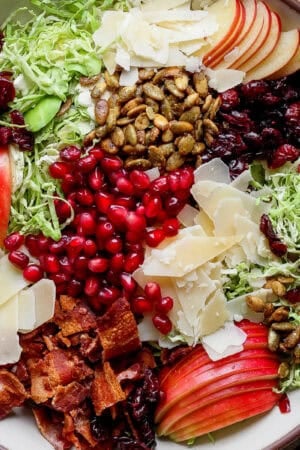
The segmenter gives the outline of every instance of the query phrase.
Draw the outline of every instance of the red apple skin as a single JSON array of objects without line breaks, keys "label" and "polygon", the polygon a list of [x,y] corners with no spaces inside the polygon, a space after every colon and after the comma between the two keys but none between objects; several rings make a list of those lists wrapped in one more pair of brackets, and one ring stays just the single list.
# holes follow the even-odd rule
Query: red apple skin
[{"label": "red apple skin", "polygon": [[[223,380],[224,389],[220,384],[217,388],[217,383],[211,383],[215,390],[209,394],[205,393],[205,389],[202,389],[183,399],[176,404],[176,408],[172,408],[164,417],[159,426],[162,434],[168,434],[172,433],[173,426],[181,416],[178,415],[178,411],[184,411],[184,415],[189,415],[203,407],[213,403],[221,401],[226,398],[246,392],[254,392],[259,390],[268,389],[272,390],[276,385],[277,372],[270,375],[264,373],[260,376],[257,372],[255,375],[252,375],[252,380],[247,380],[245,375],[242,383],[239,377],[236,377],[236,384],[231,384],[227,379]],[[272,379],[268,379],[267,377],[272,377]]]},{"label": "red apple skin", "polygon": [[264,390],[253,393],[251,392],[240,394],[200,409],[200,410],[192,413],[190,417],[185,417],[176,424],[179,428],[170,434],[170,438],[179,442],[203,435],[240,421],[249,418],[267,411],[273,408],[279,400],[280,395],[275,393],[269,389]]},{"label": "red apple skin", "polygon": [[239,355],[233,355],[237,360],[222,360],[214,362],[207,367],[205,366],[199,370],[197,370],[177,383],[177,378],[174,379],[173,384],[171,383],[161,385],[161,390],[165,393],[162,402],[158,405],[156,417],[159,422],[167,411],[178,403],[182,398],[195,392],[212,383],[212,380],[216,381],[222,379],[226,379],[229,375],[240,374],[241,382],[245,372],[254,371],[259,367],[262,369],[270,370],[270,373],[276,373],[278,369],[278,362],[276,359],[263,357],[259,358],[240,359],[237,357],[243,353],[242,351]]},{"label": "red apple skin", "polygon": [[238,4],[238,15],[237,20],[234,21],[227,34],[221,42],[217,44],[209,51],[204,55],[203,60],[203,64],[208,67],[212,67],[214,63],[219,61],[235,41],[239,35],[242,31],[245,21],[246,12],[243,3],[237,0]]},{"label": "red apple skin", "polygon": [[0,247],[3,248],[3,242],[7,234],[10,213],[11,201],[11,193],[12,195],[11,187],[12,183],[11,176],[10,160],[9,155],[9,151],[8,147],[0,146]]}]

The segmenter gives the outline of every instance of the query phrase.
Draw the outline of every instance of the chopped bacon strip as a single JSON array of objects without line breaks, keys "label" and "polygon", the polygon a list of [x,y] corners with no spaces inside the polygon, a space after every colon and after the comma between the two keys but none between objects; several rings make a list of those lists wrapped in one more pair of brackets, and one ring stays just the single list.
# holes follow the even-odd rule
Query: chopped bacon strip
[{"label": "chopped bacon strip", "polygon": [[120,383],[123,381],[128,380],[138,380],[143,378],[144,374],[144,368],[141,364],[137,363],[135,363],[127,369],[123,371],[117,375],[117,378]]},{"label": "chopped bacon strip", "polygon": [[2,419],[10,413],[14,407],[22,405],[27,396],[25,389],[23,385],[14,374],[4,369],[0,371],[0,419]]},{"label": "chopped bacon strip", "polygon": [[107,360],[138,350],[141,346],[141,342],[139,338],[137,326],[134,316],[130,310],[130,306],[127,300],[122,297],[114,302],[104,315],[98,318],[99,337],[103,348],[103,359]]},{"label": "chopped bacon strip", "polygon": [[[90,448],[94,448],[98,442],[93,435],[91,429],[91,423],[90,418],[92,414],[91,410],[86,405],[85,407],[71,411],[70,416],[72,417],[74,429],[75,430],[78,442],[81,442],[78,438],[80,436],[87,442]],[[71,441],[75,444],[76,445],[75,441]],[[81,443],[82,445],[82,438]]]},{"label": "chopped bacon strip", "polygon": [[106,408],[110,407],[119,402],[125,400],[125,394],[122,389],[119,382],[110,365],[108,362],[104,362],[103,368],[97,368],[95,373],[95,377],[92,384],[91,391],[91,396],[96,415],[100,415]]},{"label": "chopped bacon strip", "polygon": [[84,333],[80,335],[79,340],[79,351],[81,355],[85,358],[87,358],[90,362],[95,363],[99,361],[101,359],[102,355],[102,350],[98,334],[96,337],[92,337],[85,333]]},{"label": "chopped bacon strip", "polygon": [[76,300],[71,297],[65,296],[61,296],[60,301],[60,307],[57,305],[54,319],[56,323],[60,326],[62,335],[66,337],[70,336],[77,333],[84,332],[95,329],[97,327],[97,323],[95,314],[89,309],[87,305],[80,301]]},{"label": "chopped bacon strip", "polygon": [[82,381],[93,375],[93,370],[89,368],[79,356],[69,351],[57,349],[48,353],[43,360],[38,360],[34,359],[28,361],[28,365],[32,380],[31,393],[33,400],[37,403],[42,403],[54,396],[56,387],[60,385],[66,385],[70,383],[74,380]]},{"label": "chopped bacon strip", "polygon": [[33,408],[33,412],[38,427],[41,433],[49,443],[53,446],[55,450],[66,450],[72,448],[72,443],[67,441],[63,436],[62,432],[63,430],[63,415],[61,415],[57,412],[52,412],[49,408],[43,407]]},{"label": "chopped bacon strip", "polygon": [[58,386],[55,391],[55,394],[52,400],[51,404],[55,410],[60,411],[66,413],[79,406],[85,399],[89,393],[89,386],[84,386],[79,383],[75,381],[65,386]]}]

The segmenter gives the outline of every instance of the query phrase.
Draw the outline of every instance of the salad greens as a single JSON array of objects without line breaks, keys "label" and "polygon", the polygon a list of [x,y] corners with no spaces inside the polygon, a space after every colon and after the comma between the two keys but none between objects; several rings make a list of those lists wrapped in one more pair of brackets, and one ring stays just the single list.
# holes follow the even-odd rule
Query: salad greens
[{"label": "salad greens", "polygon": [[[12,209],[10,231],[18,230],[24,233],[36,233],[40,231],[56,240],[60,238],[64,224],[59,224],[55,213],[54,202],[55,194],[61,194],[58,183],[48,175],[48,164],[58,157],[61,146],[69,144],[81,144],[83,138],[94,126],[94,122],[88,113],[86,108],[77,101],[79,80],[81,76],[93,76],[99,74],[102,69],[101,55],[94,43],[92,34],[100,25],[102,11],[114,8],[128,9],[128,3],[124,0],[60,0],[55,2],[48,0],[31,0],[33,8],[21,8],[13,13],[3,25],[5,40],[0,57],[0,71],[8,70],[14,74],[14,82],[16,90],[16,97],[11,107],[22,112],[29,129],[35,133],[35,144],[33,152],[16,156],[15,171],[20,171],[14,177],[20,179],[12,198]],[[56,114],[64,102],[71,99],[72,103],[68,111],[61,116]],[[9,115],[3,115],[0,122],[7,126],[9,122]]]}]

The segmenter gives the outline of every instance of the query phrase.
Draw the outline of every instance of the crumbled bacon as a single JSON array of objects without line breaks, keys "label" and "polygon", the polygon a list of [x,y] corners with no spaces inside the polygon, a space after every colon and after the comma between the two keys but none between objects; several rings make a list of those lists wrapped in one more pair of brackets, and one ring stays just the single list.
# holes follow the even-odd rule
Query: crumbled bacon
[{"label": "crumbled bacon", "polygon": [[125,400],[126,397],[114,372],[108,362],[104,362],[103,367],[98,367],[96,370],[94,379],[92,384],[91,391],[91,396],[94,408],[97,415],[101,415],[102,412],[107,408],[121,401]]},{"label": "crumbled bacon", "polygon": [[103,348],[103,358],[105,361],[137,350],[142,346],[139,338],[137,326],[134,316],[130,309],[130,305],[126,299],[120,298],[114,302],[104,315],[98,318],[98,324],[100,340]]},{"label": "crumbled bacon", "polygon": [[67,450],[72,447],[72,443],[67,441],[62,435],[63,427],[63,422],[64,416],[57,412],[45,407],[41,407],[39,408],[33,408],[33,413],[39,429],[42,435],[47,439],[50,444],[52,444],[55,450]]},{"label": "crumbled bacon", "polygon": [[0,419],[2,419],[10,413],[14,407],[22,405],[27,396],[25,389],[23,385],[16,376],[7,370],[3,369],[0,372]]},{"label": "crumbled bacon", "polygon": [[74,409],[80,405],[85,399],[88,395],[90,390],[88,385],[83,385],[75,381],[65,386],[59,386],[56,388],[54,397],[52,399],[51,405],[55,410],[60,411],[66,413]]},{"label": "crumbled bacon", "polygon": [[60,309],[57,307],[54,320],[60,326],[62,335],[65,337],[67,337],[77,333],[86,332],[95,329],[97,326],[96,317],[94,313],[84,303],[79,301],[75,301],[71,298],[66,296],[61,296],[64,298],[60,300]]}]

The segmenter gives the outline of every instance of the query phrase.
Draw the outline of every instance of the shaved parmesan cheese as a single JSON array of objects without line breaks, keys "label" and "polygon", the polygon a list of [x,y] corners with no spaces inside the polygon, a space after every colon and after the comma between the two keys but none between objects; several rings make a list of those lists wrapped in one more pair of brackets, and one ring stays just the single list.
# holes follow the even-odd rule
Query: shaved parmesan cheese
[{"label": "shaved parmesan cheese", "polygon": [[190,3],[185,0],[163,0],[165,1],[157,0],[146,0],[141,7],[142,12],[143,11],[159,11],[173,9],[185,4],[188,8]]},{"label": "shaved parmesan cheese", "polygon": [[16,295],[24,288],[29,284],[24,278],[22,272],[13,266],[9,261],[7,254],[0,259],[0,282],[1,286],[0,295],[0,305],[1,305],[8,301],[8,300]]},{"label": "shaved parmesan cheese", "polygon": [[223,92],[236,86],[242,82],[245,76],[245,72],[237,70],[231,69],[225,69],[213,70],[206,67],[206,74],[209,80],[209,86],[219,92]]},{"label": "shaved parmesan cheese", "polygon": [[147,22],[151,23],[155,23],[176,22],[195,22],[200,21],[208,15],[207,11],[201,10],[203,11],[180,10],[177,9],[169,11],[170,10],[156,11],[143,11],[142,16]]},{"label": "shaved parmesan cheese", "polygon": [[24,95],[26,95],[30,89],[32,87],[30,82],[25,78],[23,74],[20,74],[14,79],[13,84],[16,90],[21,92]]},{"label": "shaved parmesan cheese", "polygon": [[232,322],[226,321],[223,326],[213,333],[209,335],[205,336],[201,339],[202,344],[208,355],[213,361],[217,361],[233,354],[235,354],[243,350],[243,344],[246,340],[247,334]]},{"label": "shaved parmesan cheese", "polygon": [[6,303],[0,306],[0,365],[10,364],[15,363],[19,360],[21,353],[21,348],[19,344],[19,338],[17,333],[18,329],[18,299],[16,295],[9,299]]},{"label": "shaved parmesan cheese", "polygon": [[107,50],[102,56],[103,62],[109,73],[112,74],[115,72],[116,68],[116,61],[115,59],[116,55],[116,51],[114,50]]},{"label": "shaved parmesan cheese", "polygon": [[25,289],[20,292],[18,296],[18,306],[19,310],[18,323],[18,330],[23,333],[31,331],[35,328],[36,318],[36,314],[35,295],[33,289],[29,288],[30,289]]},{"label": "shaved parmesan cheese", "polygon": [[177,216],[177,217],[181,224],[187,227],[193,226],[195,224],[195,220],[199,214],[199,210],[195,208],[188,204],[186,204],[183,208]]},{"label": "shaved parmesan cheese", "polygon": [[48,279],[42,279],[33,285],[30,289],[32,289],[34,293],[35,297],[35,307],[36,315],[35,328],[38,327],[52,318],[54,314],[56,291],[55,285],[53,281]]},{"label": "shaved parmesan cheese", "polygon": [[231,180],[230,179],[229,167],[219,158],[215,158],[207,163],[200,165],[194,172],[194,179],[196,184],[200,181],[210,180],[215,182],[229,184]]},{"label": "shaved parmesan cheese", "polygon": [[119,81],[120,86],[133,86],[138,80],[138,69],[136,68],[132,68],[132,69],[128,71],[124,70],[121,73]]},{"label": "shaved parmesan cheese", "polygon": [[123,48],[118,46],[115,58],[116,64],[117,64],[121,67],[127,71],[131,70],[130,69],[130,54]]},{"label": "shaved parmesan cheese", "polygon": [[149,169],[144,172],[148,175],[148,176],[150,180],[151,181],[152,181],[160,177],[160,172],[158,168],[156,167]]},{"label": "shaved parmesan cheese", "polygon": [[140,339],[142,342],[151,341],[157,342],[159,340],[160,334],[153,324],[151,315],[145,315],[143,319],[138,325],[138,331]]},{"label": "shaved parmesan cheese", "polygon": [[224,323],[224,322],[230,318],[229,313],[227,309],[227,302],[223,293],[219,288],[215,293],[209,301],[201,314],[199,318],[199,328],[201,331],[201,337],[212,333],[219,329]]},{"label": "shaved parmesan cheese", "polygon": [[195,57],[191,56],[186,58],[185,69],[189,72],[194,73],[200,71],[200,70],[202,66],[202,59],[199,57]]},{"label": "shaved parmesan cheese", "polygon": [[231,182],[231,186],[235,188],[244,192],[246,192],[246,191],[249,186],[249,184],[252,179],[252,177],[249,169],[240,174],[240,175]]}]

